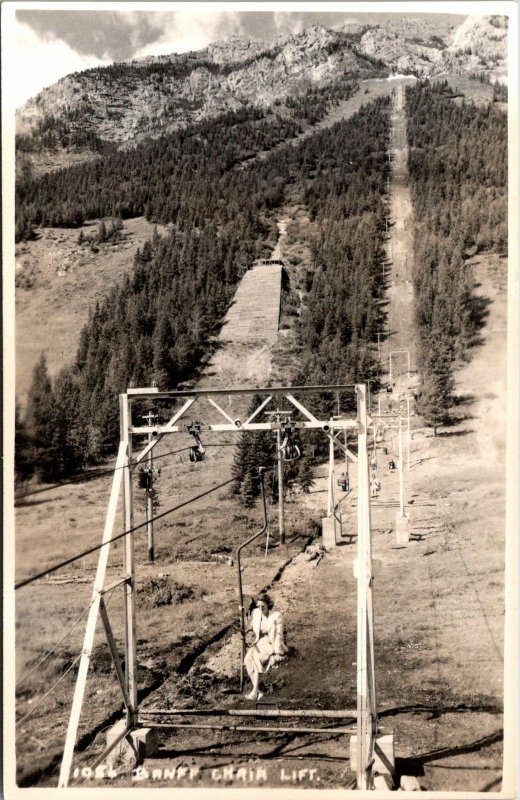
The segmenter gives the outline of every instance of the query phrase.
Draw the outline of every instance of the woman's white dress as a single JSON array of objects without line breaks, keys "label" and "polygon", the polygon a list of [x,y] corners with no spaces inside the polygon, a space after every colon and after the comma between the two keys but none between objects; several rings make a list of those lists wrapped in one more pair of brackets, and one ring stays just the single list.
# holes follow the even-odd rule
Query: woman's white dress
[{"label": "woman's white dress", "polygon": [[[283,640],[283,619],[281,613],[276,611],[269,615],[269,617],[264,617],[259,609],[255,609],[253,613],[256,617],[256,625],[253,617],[253,627],[256,631],[258,637],[256,642],[247,652],[244,661],[246,667],[249,675],[253,672],[263,673],[265,667],[268,663],[271,656],[275,654],[282,655],[288,651]],[[258,626],[258,614],[260,614],[260,621]]]}]

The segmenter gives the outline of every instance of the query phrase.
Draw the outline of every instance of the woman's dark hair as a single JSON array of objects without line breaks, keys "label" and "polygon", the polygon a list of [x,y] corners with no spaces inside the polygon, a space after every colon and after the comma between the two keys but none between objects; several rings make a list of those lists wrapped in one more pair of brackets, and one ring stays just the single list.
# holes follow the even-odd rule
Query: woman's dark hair
[{"label": "woman's dark hair", "polygon": [[274,603],[270,596],[266,592],[262,592],[257,596],[255,598],[255,604],[258,606],[260,602],[265,602],[269,610],[273,609]]}]

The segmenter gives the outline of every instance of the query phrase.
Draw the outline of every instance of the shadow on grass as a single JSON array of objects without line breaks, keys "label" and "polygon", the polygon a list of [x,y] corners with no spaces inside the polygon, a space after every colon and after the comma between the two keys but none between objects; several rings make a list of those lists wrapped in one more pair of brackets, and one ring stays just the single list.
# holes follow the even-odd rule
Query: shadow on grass
[{"label": "shadow on grass", "polygon": [[424,765],[438,760],[455,756],[478,752],[499,742],[503,741],[503,730],[500,729],[493,733],[475,740],[469,743],[453,747],[440,748],[415,756],[407,758],[401,758],[397,757],[395,762],[396,776],[398,779],[403,775],[410,775],[418,777],[424,775]]},{"label": "shadow on grass", "polygon": [[474,403],[476,399],[474,394],[469,393],[465,393],[467,394],[462,394],[453,396],[453,405],[456,407],[462,406],[469,405]]},{"label": "shadow on grass", "polygon": [[[185,749],[179,749],[172,747],[162,747],[155,756],[156,759],[168,759],[175,758],[181,755],[185,756],[196,755],[202,756],[206,754],[212,756],[218,749],[220,758],[252,758],[264,760],[283,757],[287,758],[302,759],[298,752],[302,746],[299,740],[304,739],[306,748],[311,744],[329,743],[338,739],[345,734],[331,732],[323,735],[317,734],[311,738],[307,735],[277,732],[274,726],[271,733],[269,731],[269,739],[266,738],[266,733],[252,732],[248,734],[243,731],[242,736],[247,735],[252,737],[252,744],[257,741],[262,744],[272,743],[272,748],[263,753],[253,750],[249,753],[240,748],[244,746],[243,738],[225,742],[209,741],[205,744]],[[310,753],[306,750],[305,755],[306,759],[318,758],[324,761],[341,763],[345,760],[343,755],[339,756],[321,753]],[[226,762],[221,764],[212,764],[212,767],[227,766]],[[194,733],[200,735],[200,731],[194,730]],[[216,730],[213,735],[221,735]],[[272,741],[275,735],[278,741]],[[295,746],[289,750],[290,745]],[[239,750],[233,750],[237,746]],[[294,755],[290,754],[294,749]]]},{"label": "shadow on grass", "polygon": [[446,430],[438,432],[436,436],[438,438],[455,437],[459,437],[467,435],[475,431],[472,429],[466,429],[461,431],[454,431]]}]

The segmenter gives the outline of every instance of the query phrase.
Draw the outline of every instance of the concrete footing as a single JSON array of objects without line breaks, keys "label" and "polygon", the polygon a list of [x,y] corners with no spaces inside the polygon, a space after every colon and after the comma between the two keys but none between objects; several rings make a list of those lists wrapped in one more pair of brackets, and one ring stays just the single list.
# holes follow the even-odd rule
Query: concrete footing
[{"label": "concrete footing", "polygon": [[375,774],[373,780],[373,786],[374,790],[379,791],[386,791],[394,789],[394,783],[392,777],[389,775],[383,775]]},{"label": "concrete footing", "polygon": [[[390,734],[380,735],[376,736],[374,746],[374,761],[372,769],[372,773],[374,777],[381,776],[384,780],[385,786],[375,787],[378,788],[388,788],[388,778],[392,787],[395,771],[394,733]],[[355,773],[357,770],[357,735],[350,736],[350,770]]]},{"label": "concrete footing", "polygon": [[400,515],[402,514],[398,511],[396,515],[396,545],[405,545],[409,543],[410,537],[410,521],[406,514]]},{"label": "concrete footing", "polygon": [[322,519],[322,541],[323,545],[326,550],[333,550],[336,546],[336,521],[334,517],[326,517]]},{"label": "concrete footing", "polygon": [[[132,731],[119,742],[112,750],[107,757],[106,762],[108,766],[113,766],[118,762],[122,762],[126,764],[139,763],[146,757],[150,757],[155,754],[158,748],[158,739],[157,732],[151,728],[139,728]],[[120,720],[108,730],[106,736],[106,744],[108,748],[124,731],[126,726],[126,720]]]},{"label": "concrete footing", "polygon": [[134,730],[130,735],[136,751],[139,762],[145,758],[153,756],[157,752],[159,744],[157,731],[151,728],[144,727]]},{"label": "concrete footing", "polygon": [[421,787],[418,780],[416,776],[408,776],[402,775],[400,781],[400,790],[405,791],[421,791]]}]

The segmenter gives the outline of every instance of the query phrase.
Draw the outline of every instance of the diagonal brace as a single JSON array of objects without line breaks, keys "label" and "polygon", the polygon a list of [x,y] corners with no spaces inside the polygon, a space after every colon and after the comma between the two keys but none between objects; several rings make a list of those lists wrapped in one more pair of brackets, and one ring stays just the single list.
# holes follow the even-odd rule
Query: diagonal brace
[{"label": "diagonal brace", "polygon": [[[357,463],[357,456],[350,450],[346,446],[334,433],[323,430],[324,434],[335,443],[338,448],[347,455],[348,459],[353,463]],[[290,394],[286,394],[286,398],[305,416],[312,422],[319,422],[315,416]]]},{"label": "diagonal brace", "polygon": [[127,690],[124,676],[112,629],[103,597],[100,597],[100,612],[110,650],[116,673],[123,695],[126,708],[131,708],[131,702]]},{"label": "diagonal brace", "polygon": [[[179,409],[164,427],[167,429],[173,427],[175,424],[183,415],[196,401],[198,397],[194,397],[188,399],[184,405]],[[163,437],[166,433],[162,433],[146,445],[135,457],[134,463],[136,464],[140,463]]]}]

